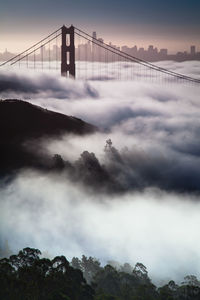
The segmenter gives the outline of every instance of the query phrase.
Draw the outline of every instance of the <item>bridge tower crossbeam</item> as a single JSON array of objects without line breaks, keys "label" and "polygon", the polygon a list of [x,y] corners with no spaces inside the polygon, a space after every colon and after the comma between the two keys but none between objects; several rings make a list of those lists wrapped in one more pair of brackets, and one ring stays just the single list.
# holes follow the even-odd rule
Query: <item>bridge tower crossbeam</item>
[{"label": "bridge tower crossbeam", "polygon": [[[67,27],[63,25],[62,30],[62,37],[61,56],[61,75],[67,77],[71,77],[75,78],[75,51],[74,32],[74,26],[70,25],[72,26],[68,28]],[[67,42],[68,40],[69,44]]]}]

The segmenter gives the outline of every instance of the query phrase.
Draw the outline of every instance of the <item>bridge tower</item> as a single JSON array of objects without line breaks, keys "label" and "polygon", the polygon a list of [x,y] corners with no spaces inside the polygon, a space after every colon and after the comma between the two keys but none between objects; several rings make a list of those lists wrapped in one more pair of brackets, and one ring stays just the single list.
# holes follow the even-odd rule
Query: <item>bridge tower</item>
[{"label": "bridge tower", "polygon": [[75,52],[74,33],[74,28],[71,24],[71,27],[67,28],[67,27],[63,25],[62,30],[62,36],[61,55],[61,75],[67,77],[71,77],[75,78]]}]

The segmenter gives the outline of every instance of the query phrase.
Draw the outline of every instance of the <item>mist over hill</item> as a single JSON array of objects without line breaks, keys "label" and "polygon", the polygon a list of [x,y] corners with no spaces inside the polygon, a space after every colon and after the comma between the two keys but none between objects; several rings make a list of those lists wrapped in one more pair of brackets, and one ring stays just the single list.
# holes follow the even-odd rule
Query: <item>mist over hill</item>
[{"label": "mist over hill", "polygon": [[[73,132],[51,135],[51,137],[23,142],[24,149],[35,154],[37,158],[34,163],[24,166],[12,176],[12,180],[2,180],[0,190],[1,221],[0,232],[2,244],[7,238],[11,248],[17,251],[27,245],[44,250],[51,249],[52,255],[63,253],[69,259],[74,256],[81,257],[82,254],[97,257],[103,262],[108,260],[127,261],[133,264],[140,260],[147,267],[153,280],[168,279],[178,280],[188,274],[200,276],[200,244],[197,237],[197,230],[200,226],[199,221],[200,161],[199,156],[200,108],[198,87],[190,87],[177,84],[164,86],[157,84],[142,82],[97,81],[93,80],[86,83],[58,77],[54,72],[47,74],[26,74],[22,73],[1,73],[1,98],[6,99],[17,98],[52,111],[75,116],[101,129],[84,135]],[[185,63],[162,62],[166,66],[176,71],[195,76],[199,74],[199,62]],[[47,111],[37,108],[41,112],[46,116]],[[83,124],[75,119],[73,124]],[[44,131],[52,126],[50,122]],[[109,147],[107,140],[112,140]]]},{"label": "mist over hill", "polygon": [[[97,130],[97,128],[81,120],[74,117],[70,117],[63,114],[54,112],[21,100],[13,99],[8,99],[0,102],[0,158],[1,172],[7,172],[15,170],[15,169],[29,166],[36,167],[42,166],[42,160],[46,157],[42,157],[40,151],[40,140],[43,139],[57,138],[66,133],[71,134],[83,135],[91,133]],[[31,147],[25,147],[28,142],[33,146]]]}]

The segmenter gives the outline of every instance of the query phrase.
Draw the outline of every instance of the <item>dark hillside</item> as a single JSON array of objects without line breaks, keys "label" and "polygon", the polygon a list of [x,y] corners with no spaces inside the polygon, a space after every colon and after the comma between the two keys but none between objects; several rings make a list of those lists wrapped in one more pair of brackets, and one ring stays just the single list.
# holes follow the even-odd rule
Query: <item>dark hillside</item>
[{"label": "dark hillside", "polygon": [[77,118],[58,113],[44,109],[40,107],[24,101],[18,100],[8,100],[0,101],[0,137],[1,141],[11,141],[14,137],[14,140],[22,140],[33,137],[41,137],[45,135],[58,135],[67,132],[67,133],[84,134],[96,131],[95,127]]},{"label": "dark hillside", "polygon": [[77,118],[54,112],[29,103],[24,101],[13,99],[7,99],[9,100],[0,101],[0,170],[1,174],[7,172],[26,166],[36,166],[40,163],[34,153],[29,151],[23,147],[23,143],[27,141],[34,140],[34,148],[37,149],[37,140],[46,137],[57,137],[62,134],[71,133],[81,135],[91,133],[97,130],[97,128]]}]

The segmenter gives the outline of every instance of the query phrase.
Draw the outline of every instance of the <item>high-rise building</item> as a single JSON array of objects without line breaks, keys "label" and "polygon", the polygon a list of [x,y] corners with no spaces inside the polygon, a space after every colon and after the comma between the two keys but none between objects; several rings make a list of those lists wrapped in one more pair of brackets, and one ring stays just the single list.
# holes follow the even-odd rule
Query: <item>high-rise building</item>
[{"label": "high-rise building", "polygon": [[163,56],[167,56],[168,54],[168,50],[164,48],[162,49],[160,49],[160,54]]},{"label": "high-rise building", "polygon": [[104,40],[102,38],[98,38],[98,41],[102,43],[104,43]]},{"label": "high-rise building", "polygon": [[148,49],[148,53],[153,54],[154,52],[154,46],[153,45],[149,45]]},{"label": "high-rise building", "polygon": [[92,47],[92,51],[93,59],[96,59],[97,53],[97,45],[95,44],[97,39],[97,34],[95,30],[92,35],[93,39],[92,42],[93,40]]},{"label": "high-rise building", "polygon": [[195,46],[193,44],[190,49],[190,53],[191,55],[195,55],[196,51]]},{"label": "high-rise building", "polygon": [[96,39],[97,39],[97,35],[95,31],[94,31],[92,35],[93,38]]},{"label": "high-rise building", "polygon": [[40,58],[43,60],[45,57],[46,56],[46,52],[45,45],[41,45],[40,50]]}]

